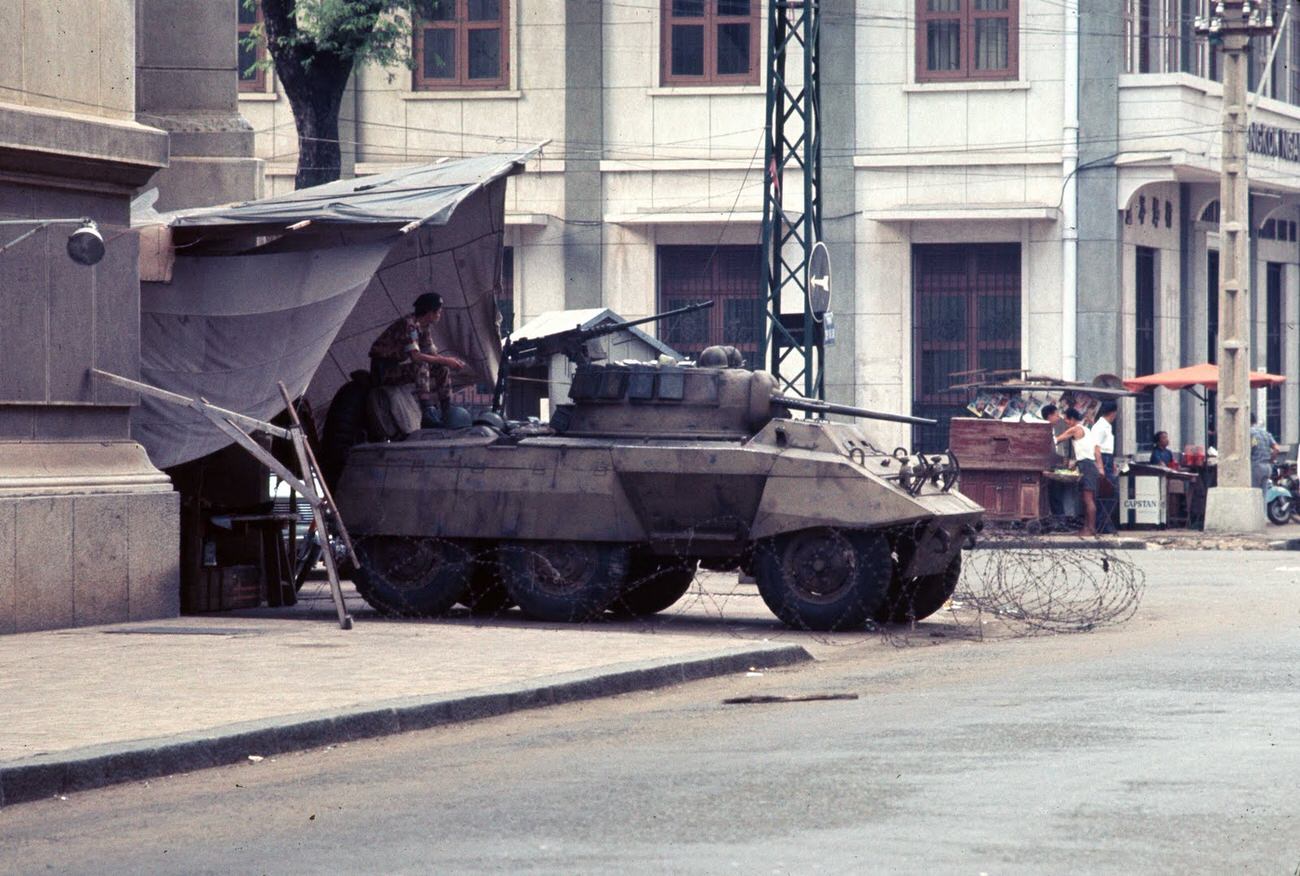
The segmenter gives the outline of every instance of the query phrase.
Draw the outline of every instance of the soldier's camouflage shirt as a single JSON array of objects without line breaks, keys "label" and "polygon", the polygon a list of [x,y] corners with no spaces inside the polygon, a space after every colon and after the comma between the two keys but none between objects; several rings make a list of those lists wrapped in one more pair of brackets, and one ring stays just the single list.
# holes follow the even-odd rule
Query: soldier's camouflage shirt
[{"label": "soldier's camouflage shirt", "polygon": [[450,397],[449,369],[445,366],[412,360],[410,354],[417,351],[432,355],[438,353],[430,326],[421,327],[413,316],[405,316],[393,322],[372,344],[369,353],[372,360],[377,359],[383,362],[382,383],[386,385],[413,384],[418,395],[446,400]]}]

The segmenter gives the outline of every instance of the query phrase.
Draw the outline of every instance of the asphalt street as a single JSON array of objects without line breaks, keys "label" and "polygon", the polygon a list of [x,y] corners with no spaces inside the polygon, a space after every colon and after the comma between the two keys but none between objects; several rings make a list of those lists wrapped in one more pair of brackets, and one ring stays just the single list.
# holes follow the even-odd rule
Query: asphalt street
[{"label": "asphalt street", "polygon": [[[303,753],[0,809],[0,872],[145,873],[493,872],[1208,873],[1295,874],[1300,863],[1300,692],[1295,665],[1300,651],[1300,555],[1284,552],[1130,552],[1147,576],[1141,608],[1127,624],[1076,634],[1040,634],[958,613],[888,636],[807,638],[819,663],[789,670],[741,675]],[[856,695],[857,699],[727,705],[723,699],[749,695]]]}]

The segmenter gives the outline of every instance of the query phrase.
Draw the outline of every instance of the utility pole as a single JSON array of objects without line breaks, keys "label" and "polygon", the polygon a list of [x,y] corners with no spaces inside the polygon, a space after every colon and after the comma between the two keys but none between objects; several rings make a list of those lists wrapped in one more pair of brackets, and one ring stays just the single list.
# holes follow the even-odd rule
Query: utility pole
[{"label": "utility pole", "polygon": [[1209,19],[1195,19],[1196,32],[1221,45],[1223,73],[1220,222],[1220,249],[1217,425],[1217,486],[1208,492],[1204,529],[1219,531],[1256,531],[1265,527],[1263,499],[1259,490],[1251,488],[1249,353],[1250,322],[1249,183],[1247,172],[1247,139],[1248,109],[1247,54],[1252,37],[1272,35],[1271,3],[1246,0],[1218,0]]}]

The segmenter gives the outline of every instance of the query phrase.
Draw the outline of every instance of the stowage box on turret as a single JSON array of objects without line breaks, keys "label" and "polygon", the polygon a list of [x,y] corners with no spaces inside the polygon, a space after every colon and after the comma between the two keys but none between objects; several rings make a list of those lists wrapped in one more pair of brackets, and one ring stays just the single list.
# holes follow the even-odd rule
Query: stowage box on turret
[{"label": "stowage box on turret", "polygon": [[482,425],[460,430],[420,430],[401,442],[361,444],[351,449],[335,495],[358,551],[357,588],[372,605],[391,613],[442,613],[458,601],[485,612],[516,602],[529,616],[549,620],[583,620],[608,610],[629,616],[667,609],[687,591],[698,567],[751,571],[770,610],[791,627],[824,630],[859,627],[867,622],[919,619],[941,609],[958,582],[962,548],[980,529],[982,509],[957,491],[957,461],[947,454],[887,453],[877,448],[861,425],[792,417],[791,410],[909,419],[779,396],[771,374],[727,365],[727,355],[707,352],[699,360],[718,365],[578,364],[567,404],[555,408],[549,427]]}]

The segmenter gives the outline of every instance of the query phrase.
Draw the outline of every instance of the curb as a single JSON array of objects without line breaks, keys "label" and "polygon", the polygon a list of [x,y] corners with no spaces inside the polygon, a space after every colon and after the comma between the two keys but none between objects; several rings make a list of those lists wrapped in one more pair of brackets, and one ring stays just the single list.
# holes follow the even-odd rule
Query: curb
[{"label": "curb", "polygon": [[1080,550],[1148,550],[1148,545],[1145,541],[1137,539],[1086,539],[1078,537],[1062,538],[1038,537],[1024,537],[1022,538],[993,538],[977,540],[973,550],[998,550],[1007,549],[1024,550],[1028,549],[1061,550],[1065,549]]},{"label": "curb", "polygon": [[83,790],[245,761],[250,754],[273,755],[503,715],[519,711],[646,690],[758,668],[779,668],[813,660],[801,645],[777,645],[679,660],[660,660],[568,673],[546,679],[448,695],[407,697],[327,712],[301,713],[158,738],[87,747],[0,764],[0,807]]},{"label": "curb", "polygon": [[1025,550],[1109,550],[1114,551],[1137,550],[1200,550],[1221,549],[1245,551],[1300,551],[1300,539],[1291,539],[1247,542],[1228,548],[1221,548],[1213,537],[1182,542],[1174,541],[1168,543],[1159,541],[1149,542],[1139,539],[1086,540],[1081,538],[1060,539],[1056,538],[1026,537],[1024,538],[990,539],[977,541],[974,550],[1000,550],[1004,549]]}]

